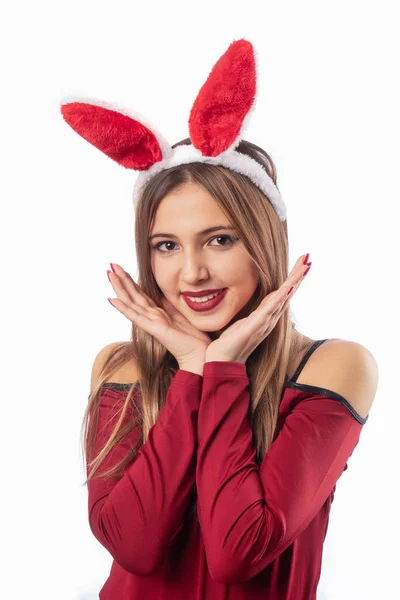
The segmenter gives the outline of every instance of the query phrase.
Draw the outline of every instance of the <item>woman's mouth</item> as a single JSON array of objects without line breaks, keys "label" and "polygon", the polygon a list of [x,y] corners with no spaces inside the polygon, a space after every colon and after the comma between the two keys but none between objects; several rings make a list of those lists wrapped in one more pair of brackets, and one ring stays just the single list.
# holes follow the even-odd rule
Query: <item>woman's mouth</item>
[{"label": "woman's mouth", "polygon": [[[226,294],[228,288],[226,288],[221,291],[203,298],[191,298],[184,295],[183,297],[188,306],[192,309],[197,312],[202,312],[211,310],[215,308],[222,301]],[[204,298],[208,298],[207,300]]]}]

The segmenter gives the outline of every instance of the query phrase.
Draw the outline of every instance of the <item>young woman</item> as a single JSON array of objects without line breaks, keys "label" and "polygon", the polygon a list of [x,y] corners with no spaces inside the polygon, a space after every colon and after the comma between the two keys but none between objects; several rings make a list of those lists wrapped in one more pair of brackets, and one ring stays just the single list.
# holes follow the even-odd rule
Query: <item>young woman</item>
[{"label": "young woman", "polygon": [[[159,159],[152,171],[146,161],[137,196],[135,230],[138,283],[118,264],[107,272],[116,297],[108,299],[132,324],[131,341],[111,344],[101,350],[93,363],[90,398],[83,420],[87,469],[89,523],[94,536],[114,557],[110,574],[100,592],[100,600],[179,599],[216,600],[226,599],[315,600],[320,573],[323,545],[336,484],[358,442],[376,392],[378,373],[375,358],[362,344],[341,339],[314,340],[296,330],[289,313],[289,303],[311,267],[309,253],[300,256],[289,274],[287,224],[278,193],[275,164],[265,151],[241,138],[218,154],[211,142],[204,158],[187,159],[199,144],[196,126],[201,120],[192,108],[191,136],[173,147],[172,159]],[[107,154],[121,163],[126,153],[111,151],[108,137]],[[248,42],[234,43],[228,52],[249,50]],[[68,113],[68,121],[82,135],[82,123]],[[87,128],[84,137],[105,151],[105,146],[89,137]],[[231,73],[239,57],[229,63]]]}]

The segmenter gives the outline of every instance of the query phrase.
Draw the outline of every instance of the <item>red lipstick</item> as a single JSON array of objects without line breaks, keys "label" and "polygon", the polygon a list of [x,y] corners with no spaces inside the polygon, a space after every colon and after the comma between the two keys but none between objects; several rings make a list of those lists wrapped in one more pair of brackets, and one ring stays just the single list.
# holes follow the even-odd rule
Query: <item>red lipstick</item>
[{"label": "red lipstick", "polygon": [[220,291],[223,289],[219,288],[217,289],[210,289],[193,292],[188,291],[182,292],[180,293],[185,296],[198,297],[206,296]]},{"label": "red lipstick", "polygon": [[[190,308],[198,312],[202,312],[211,310],[215,308],[222,301],[226,294],[228,288],[225,288],[215,297],[211,299],[204,302],[195,302],[190,300],[187,296],[188,293],[186,291],[183,295],[185,301]],[[203,295],[210,295],[204,292],[194,294],[189,294],[197,297]]]}]

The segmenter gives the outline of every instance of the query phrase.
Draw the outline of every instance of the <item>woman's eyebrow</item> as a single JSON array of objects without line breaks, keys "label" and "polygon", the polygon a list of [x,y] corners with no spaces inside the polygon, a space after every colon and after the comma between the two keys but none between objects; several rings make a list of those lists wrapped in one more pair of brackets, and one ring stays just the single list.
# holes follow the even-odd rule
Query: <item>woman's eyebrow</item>
[{"label": "woman's eyebrow", "polygon": [[[197,236],[199,236],[207,234],[215,231],[222,230],[235,230],[235,227],[228,225],[218,225],[203,230],[197,233]],[[163,233],[159,232],[154,234],[149,237],[149,241],[156,237],[168,237],[176,239],[179,237],[175,235],[170,233]]]}]

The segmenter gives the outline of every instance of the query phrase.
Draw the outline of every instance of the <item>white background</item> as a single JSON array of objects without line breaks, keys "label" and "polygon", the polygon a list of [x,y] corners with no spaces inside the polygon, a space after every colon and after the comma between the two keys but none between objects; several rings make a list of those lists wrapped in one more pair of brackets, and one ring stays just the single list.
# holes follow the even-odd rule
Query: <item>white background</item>
[{"label": "white background", "polygon": [[135,277],[134,224],[131,194],[136,174],[122,168],[80,137],[63,121],[59,108],[62,98],[80,94],[129,107],[146,116],[173,143],[187,136],[187,121],[192,103],[214,63],[234,39],[247,38],[257,47],[260,73],[257,107],[245,137],[267,149],[277,166],[278,184],[288,209],[291,266],[301,253],[309,252],[314,266],[291,303],[300,331],[315,339],[335,337],[360,342],[372,352],[379,364],[380,380],[376,399],[348,469],[338,482],[325,546],[318,600],[372,600],[397,597],[399,518],[397,513],[399,394],[398,372],[399,152],[399,40],[395,1],[230,1],[109,2],[73,0],[66,2],[13,2],[1,8],[2,103],[1,112],[1,224],[2,288],[1,299],[2,375],[1,496],[2,596],[8,600],[36,597],[42,600],[94,600],[108,575],[112,558],[92,535],[87,520],[87,488],[81,486],[85,475],[79,443],[80,426],[89,393],[90,373],[95,354],[108,343],[129,339],[131,323],[106,300],[115,296],[106,274],[110,261],[119,263]]}]

